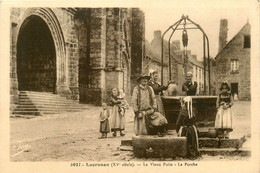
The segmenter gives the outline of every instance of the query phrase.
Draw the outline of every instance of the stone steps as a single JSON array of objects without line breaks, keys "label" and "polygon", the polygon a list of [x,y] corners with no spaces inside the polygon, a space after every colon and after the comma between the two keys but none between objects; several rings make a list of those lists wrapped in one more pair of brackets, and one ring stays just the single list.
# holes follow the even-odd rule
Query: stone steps
[{"label": "stone steps", "polygon": [[48,96],[44,96],[45,95],[41,96],[37,96],[39,97],[33,96],[28,96],[30,97],[26,96],[19,96],[19,100],[23,101],[32,100],[37,100],[35,101],[40,100],[46,100],[55,99],[55,101],[61,101],[61,102],[65,100],[67,101],[65,102],[69,102],[73,103],[73,101],[71,100],[66,100],[66,99],[65,97],[57,96],[52,96],[54,97]]},{"label": "stone steps", "polygon": [[20,101],[18,102],[20,106],[27,106],[35,104],[35,105],[44,106],[50,105],[51,106],[72,106],[83,107],[85,106],[78,103],[73,102],[73,103],[62,102],[48,101],[42,101],[44,100],[40,101],[40,100],[38,101]]},{"label": "stone steps", "polygon": [[38,111],[18,111],[14,110],[12,113],[14,115],[31,115],[42,116],[42,113],[41,112],[37,110]]},{"label": "stone steps", "polygon": [[62,103],[54,102],[50,102],[46,103],[48,102],[42,102],[39,101],[35,102],[19,102],[19,106],[31,106],[35,104],[35,105],[40,106],[49,106],[47,105],[52,106],[73,106],[80,107],[84,107],[84,105],[81,105],[77,103]]},{"label": "stone steps", "polygon": [[62,99],[58,100],[60,99],[50,98],[47,99],[43,98],[36,99],[32,98],[27,98],[29,99],[19,99],[19,103],[30,102],[43,103],[41,102],[54,103],[61,103],[72,104],[77,102],[70,101],[66,101],[64,97],[64,99]]},{"label": "stone steps", "polygon": [[251,156],[251,152],[250,148],[242,148],[238,149],[234,148],[201,148],[200,150],[200,154],[203,155],[218,156],[218,155],[227,156]]},{"label": "stone steps", "polygon": [[84,109],[82,108],[66,107],[62,108],[58,107],[54,108],[50,107],[44,107],[40,108],[38,107],[36,108],[16,108],[14,112],[31,111],[39,111],[43,112],[54,111],[63,111],[65,110],[69,112],[74,111],[80,109]]},{"label": "stone steps", "polygon": [[51,92],[44,92],[30,91],[19,91],[19,94],[24,95],[53,95],[53,93]]},{"label": "stone steps", "polygon": [[38,115],[36,116],[47,114],[57,114],[65,112],[76,112],[86,110],[86,106],[82,105],[77,102],[72,100],[68,100],[64,97],[51,93],[38,92],[32,91],[20,91],[19,94],[19,99],[18,103],[15,107],[12,112],[12,114],[17,116],[20,115]]},{"label": "stone steps", "polygon": [[36,106],[28,104],[29,105],[20,105],[15,108],[18,109],[36,109],[40,110],[51,109],[62,109],[60,108],[65,109],[85,109],[87,108],[83,107],[75,105],[76,106],[72,105],[52,105],[50,104],[46,105],[48,104],[44,105],[37,105],[37,109]]},{"label": "stone steps", "polygon": [[44,111],[37,111],[39,110],[35,111],[29,111],[25,110],[23,111],[14,111],[13,114],[27,115],[31,115],[38,114],[38,112],[42,115],[43,114],[57,114],[62,112],[66,112],[64,111],[59,111],[61,112],[49,110]]},{"label": "stone steps", "polygon": [[[218,155],[227,156],[244,156],[246,157],[251,156],[251,152],[250,148],[243,148],[239,149],[231,148],[200,148],[199,150],[201,155],[220,156]],[[126,146],[122,145],[118,148],[122,151],[133,151],[133,147],[131,146]]]},{"label": "stone steps", "polygon": [[[199,147],[202,148],[239,148],[243,145],[244,141],[244,139],[221,139],[221,140],[210,138],[199,138]],[[121,142],[121,146],[132,146],[132,140],[130,139],[126,140],[122,140]]]},{"label": "stone steps", "polygon": [[[249,156],[251,155],[251,151],[249,147],[244,147],[243,145],[247,139],[246,139],[244,135],[243,137],[236,139],[220,139],[216,138],[200,137],[199,140],[200,155],[207,155],[214,156],[218,155],[227,156]],[[145,142],[139,143],[137,148],[132,146],[137,144],[132,142],[137,139],[134,137],[131,139],[122,140],[121,143],[120,147],[119,147],[121,151],[133,151],[137,157],[145,157],[145,154],[143,153],[145,149]],[[161,138],[161,141],[157,144],[163,146],[167,144],[161,144],[167,142],[171,139],[176,138],[176,140],[178,139],[177,135],[174,132],[170,131],[165,137]],[[144,138],[153,138],[154,142],[155,142],[154,137],[152,136],[144,136],[142,140],[147,140]],[[164,153],[163,149],[162,149],[160,154],[166,155],[168,155]],[[158,152],[153,154],[155,154],[154,158],[155,157],[157,157]],[[177,150],[173,152],[179,153],[179,151]],[[150,142],[149,147],[153,142]],[[169,147],[173,149],[174,151],[174,147]],[[202,132],[204,135],[205,136],[205,132]],[[158,147],[156,146],[152,146],[156,148]],[[155,139],[158,140],[158,138]]]}]

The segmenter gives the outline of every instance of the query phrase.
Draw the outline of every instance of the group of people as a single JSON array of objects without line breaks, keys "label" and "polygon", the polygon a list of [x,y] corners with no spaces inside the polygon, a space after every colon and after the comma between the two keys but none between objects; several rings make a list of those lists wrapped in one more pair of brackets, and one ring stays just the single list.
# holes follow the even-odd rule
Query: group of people
[{"label": "group of people", "polygon": [[[177,82],[171,81],[165,86],[158,83],[158,72],[154,70],[150,70],[150,75],[140,75],[137,79],[138,85],[133,89],[132,100],[132,106],[135,114],[134,121],[134,131],[135,135],[157,135],[162,138],[167,132],[167,120],[165,116],[161,98],[161,94],[178,95],[177,86]],[[188,149],[188,157],[195,158],[199,155],[198,144],[198,131],[196,127],[196,116],[194,112],[194,108],[192,106],[192,98],[191,96],[198,95],[198,86],[197,82],[192,81],[192,73],[188,72],[186,76],[186,81],[182,86],[182,91],[186,93],[186,96],[180,99],[181,105],[181,109],[177,118],[176,129],[178,136],[183,136],[187,137]],[[219,138],[229,138],[229,134],[233,128],[233,121],[231,109],[233,102],[232,96],[229,91],[230,89],[227,83],[222,83],[220,90],[220,94],[218,96],[216,105],[218,109],[215,122],[215,128],[217,129]],[[115,87],[112,91],[111,103],[113,107],[112,111],[111,130],[113,132],[113,136],[116,136],[118,130],[120,132],[120,136],[124,136],[123,130],[125,129],[125,111],[127,103],[124,97],[124,92],[119,92]],[[110,132],[108,120],[109,114],[105,104],[103,104],[100,116],[100,131],[102,134],[102,138],[106,138],[108,132]]]},{"label": "group of people", "polygon": [[[161,96],[163,94],[174,96],[178,95],[177,83],[173,81],[169,81],[166,86],[159,84],[158,79],[158,72],[154,70],[150,70],[150,76],[146,75],[141,75],[137,80],[139,85],[134,88],[132,98],[133,109],[135,113],[135,134],[138,135],[156,134],[157,133],[160,137],[165,135],[167,132],[166,124],[168,123],[165,115],[162,103]],[[192,82],[192,73],[188,71],[186,78],[186,82],[182,86],[182,91],[186,93],[186,96],[198,95],[197,85],[198,87],[197,82]]]},{"label": "group of people", "polygon": [[101,138],[107,138],[107,134],[111,131],[110,130],[113,132],[113,137],[116,137],[118,131],[120,132],[120,136],[125,136],[125,134],[123,132],[125,128],[125,114],[126,108],[127,110],[129,106],[127,100],[126,102],[125,93],[123,89],[118,90],[117,88],[113,88],[112,91],[112,95],[110,101],[111,101],[112,111],[111,126],[111,130],[110,127],[109,121],[108,119],[110,116],[110,112],[108,108],[106,103],[103,103],[100,115],[100,126]]}]

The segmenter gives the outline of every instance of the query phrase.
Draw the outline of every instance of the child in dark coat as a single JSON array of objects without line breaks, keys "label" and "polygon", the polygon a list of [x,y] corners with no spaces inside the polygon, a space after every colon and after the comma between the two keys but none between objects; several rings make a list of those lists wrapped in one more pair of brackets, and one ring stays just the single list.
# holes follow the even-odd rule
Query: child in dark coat
[{"label": "child in dark coat", "polygon": [[100,133],[102,134],[101,138],[107,138],[107,133],[111,132],[110,131],[109,121],[108,119],[110,115],[109,109],[108,111],[107,106],[107,105],[108,104],[104,103],[103,102],[101,111],[100,116]]},{"label": "child in dark coat", "polygon": [[198,133],[197,129],[195,125],[195,115],[193,110],[192,109],[192,98],[190,97],[186,97],[182,100],[181,101],[181,107],[182,107],[178,117],[176,125],[176,129],[178,136],[183,136],[187,137],[187,157],[191,159],[195,159],[199,156],[199,152],[198,147],[199,147],[198,142]]}]

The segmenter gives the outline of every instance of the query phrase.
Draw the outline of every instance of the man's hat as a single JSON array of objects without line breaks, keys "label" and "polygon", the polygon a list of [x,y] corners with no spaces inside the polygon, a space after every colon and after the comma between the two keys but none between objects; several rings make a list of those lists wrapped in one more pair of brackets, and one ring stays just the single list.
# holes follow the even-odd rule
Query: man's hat
[{"label": "man's hat", "polygon": [[147,74],[142,74],[137,78],[137,82],[138,82],[142,79],[145,79],[150,80],[150,76],[146,75]]}]

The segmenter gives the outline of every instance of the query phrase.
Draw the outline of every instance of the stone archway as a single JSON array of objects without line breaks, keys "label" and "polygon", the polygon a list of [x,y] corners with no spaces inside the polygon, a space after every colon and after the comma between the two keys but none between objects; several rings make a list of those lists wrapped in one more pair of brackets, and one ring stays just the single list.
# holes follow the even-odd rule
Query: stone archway
[{"label": "stone archway", "polygon": [[[14,47],[17,47],[16,64],[17,69],[16,70],[17,73],[19,90],[24,89],[53,92],[54,90],[60,94],[69,90],[68,86],[67,73],[67,63],[66,54],[65,43],[61,27],[56,16],[53,11],[49,8],[30,8],[23,13],[20,18],[17,28],[17,36],[14,42]],[[39,78],[48,78],[45,82],[39,79],[37,81],[26,80],[32,77],[32,80],[35,78],[30,75],[23,78],[22,75],[28,73],[33,73],[37,68],[33,62],[37,60],[32,60],[40,56],[37,55],[44,55],[40,59],[41,65],[36,73]],[[32,40],[36,40],[36,45],[28,42]],[[31,59],[28,59],[30,56],[35,58]],[[25,56],[27,57],[23,60],[21,60]],[[28,65],[20,65],[24,63]],[[44,62],[49,62],[45,65]],[[29,49],[34,46],[32,50]],[[40,32],[36,31],[40,29]]]},{"label": "stone archway", "polygon": [[18,90],[36,91],[47,92],[55,92],[56,86],[56,55],[55,48],[52,36],[50,31],[46,23],[40,17],[35,15],[31,15],[24,21],[20,29],[17,42],[17,68],[18,86]]}]

